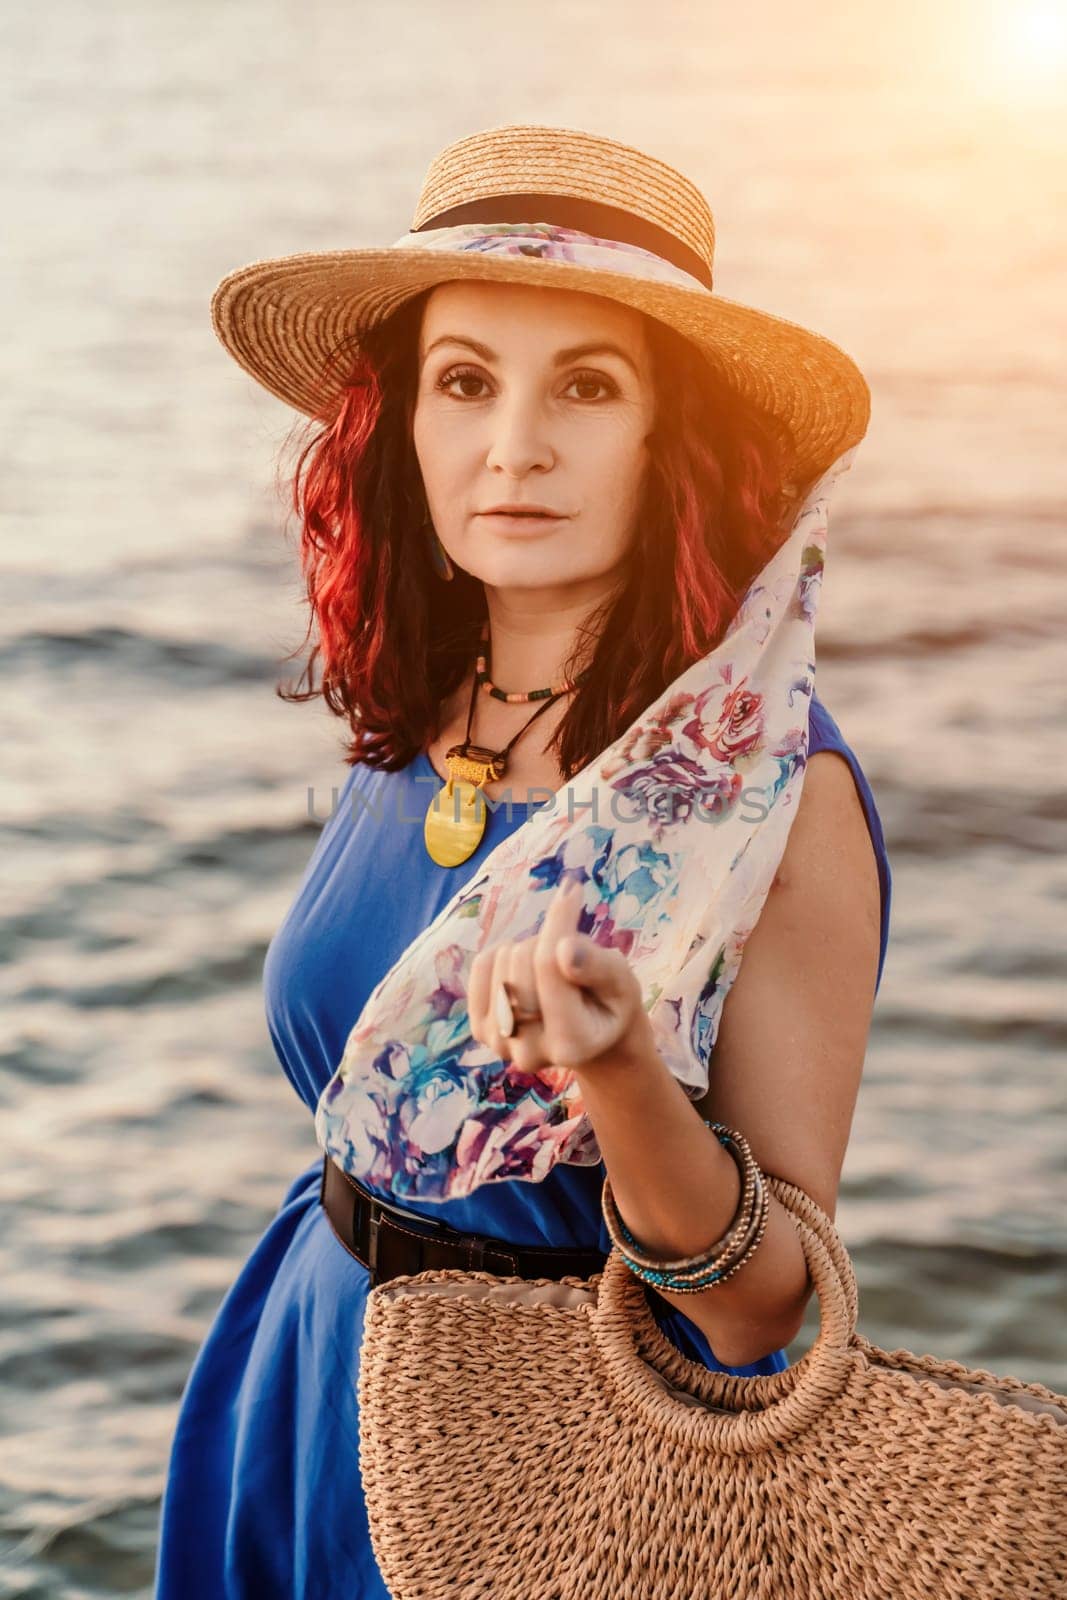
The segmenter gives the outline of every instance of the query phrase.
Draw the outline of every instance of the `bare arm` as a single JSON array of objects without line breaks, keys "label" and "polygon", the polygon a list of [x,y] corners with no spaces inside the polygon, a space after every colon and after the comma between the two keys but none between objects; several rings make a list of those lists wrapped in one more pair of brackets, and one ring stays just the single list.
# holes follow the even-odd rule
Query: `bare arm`
[{"label": "bare arm", "polygon": [[[650,1250],[672,1258],[702,1249],[726,1231],[740,1195],[736,1165],[701,1118],[740,1129],[762,1169],[799,1185],[833,1218],[872,1016],[880,937],[880,890],[872,843],[851,771],[842,756],[826,750],[811,757],[783,859],[726,1000],[713,1054],[710,1090],[697,1105],[690,1101],[647,1039],[644,1049],[581,1074],[583,1092],[622,1217],[635,1236]],[[693,1295],[656,1291],[701,1327],[719,1359],[729,1366],[746,1364],[787,1345],[800,1329],[811,1288],[798,1237],[788,1214],[772,1195],[766,1232],[755,1254],[728,1281]]]}]

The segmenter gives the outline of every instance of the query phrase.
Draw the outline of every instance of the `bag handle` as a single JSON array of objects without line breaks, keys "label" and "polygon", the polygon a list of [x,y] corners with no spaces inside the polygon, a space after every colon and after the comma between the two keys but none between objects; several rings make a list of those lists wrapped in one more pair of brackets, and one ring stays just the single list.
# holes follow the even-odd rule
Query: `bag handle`
[{"label": "bag handle", "polygon": [[771,1177],[772,1190],[793,1218],[798,1218],[817,1235],[830,1257],[844,1291],[848,1308],[849,1334],[855,1331],[858,1314],[858,1289],[853,1263],[834,1222],[818,1203],[802,1188],[780,1177]]},{"label": "bag handle", "polygon": [[[820,1328],[815,1342],[797,1363],[780,1373],[751,1377],[714,1372],[682,1355],[657,1325],[646,1297],[644,1283],[631,1272],[617,1248],[613,1248],[598,1279],[597,1298],[591,1312],[594,1340],[625,1405],[639,1410],[651,1426],[689,1447],[702,1446],[726,1452],[752,1452],[798,1435],[833,1403],[864,1356],[853,1344],[858,1310],[858,1290],[850,1257],[831,1219],[807,1193],[788,1181],[766,1173],[768,1186],[790,1215],[798,1234],[820,1308]],[[666,1379],[663,1368],[679,1380],[677,1388]],[[741,1410],[730,1409],[728,1401],[740,1399]]]}]

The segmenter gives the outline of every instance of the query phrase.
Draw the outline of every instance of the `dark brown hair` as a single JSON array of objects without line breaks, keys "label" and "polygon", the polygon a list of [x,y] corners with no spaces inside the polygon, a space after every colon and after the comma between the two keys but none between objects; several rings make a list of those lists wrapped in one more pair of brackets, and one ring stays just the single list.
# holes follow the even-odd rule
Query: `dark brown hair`
[{"label": "dark brown hair", "polygon": [[[433,569],[424,493],[412,435],[424,290],[352,345],[334,352],[346,373],[342,392],[310,420],[291,480],[291,505],[299,519],[301,563],[311,615],[302,648],[318,632],[297,687],[277,685],[279,697],[298,702],[322,695],[332,712],[347,719],[353,735],[345,760],[396,771],[439,735],[439,709],[472,668],[486,605],[482,582],[457,567],[453,582],[444,582]],[[619,586],[581,631],[565,672],[588,664],[589,676],[573,694],[551,743],[565,781],[616,740],[675,677],[718,644],[748,586],[781,544],[783,435],[775,422],[731,392],[696,346],[664,324],[647,318],[655,387],[655,413],[643,505]]]}]

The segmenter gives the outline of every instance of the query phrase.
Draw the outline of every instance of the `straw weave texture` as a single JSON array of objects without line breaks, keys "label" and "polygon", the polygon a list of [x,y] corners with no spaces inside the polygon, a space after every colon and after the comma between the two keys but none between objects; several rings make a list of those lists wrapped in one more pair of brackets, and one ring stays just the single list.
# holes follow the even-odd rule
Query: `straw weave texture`
[{"label": "straw weave texture", "polygon": [[498,194],[548,191],[619,207],[653,222],[689,245],[713,271],[715,231],[712,211],[700,190],[676,169],[628,144],[579,130],[514,124],[502,129],[482,130],[449,146],[433,161],[427,173],[411,225],[413,230],[452,206]]},{"label": "straw weave texture", "polygon": [[712,1372],[681,1355],[657,1327],[641,1286],[614,1251],[596,1278],[533,1281],[453,1270],[392,1279],[370,1291],[359,1381],[361,1470],[375,1556],[396,1600],[823,1600],[1058,1600],[1067,1594],[1064,1512],[1067,1501],[1067,1397],[1039,1385],[903,1350],[882,1351],[856,1332],[857,1295],[852,1265],[831,1220],[802,1190],[774,1177],[768,1180],[798,1229],[823,1313],[819,1337],[798,1362],[780,1374],[751,1378]]},{"label": "straw weave texture", "polygon": [[[225,275],[212,295],[211,318],[217,337],[238,364],[273,394],[309,416],[326,415],[342,390],[362,334],[420,291],[457,280],[529,284],[606,296],[660,320],[697,344],[728,389],[765,412],[783,434],[785,490],[800,500],[803,490],[865,434],[872,409],[869,388],[855,361],[829,339],[785,318],[719,295],[693,278],[670,283],[617,270],[617,254],[600,267],[545,257],[494,254],[488,250],[434,252],[409,245],[307,252],[250,263]],[[430,164],[416,206],[411,230],[452,206],[500,193],[538,192],[599,201],[633,213],[664,229],[713,266],[715,230],[712,210],[700,190],[675,168],[624,143],[578,130],[516,124],[481,131],[444,148]]]}]

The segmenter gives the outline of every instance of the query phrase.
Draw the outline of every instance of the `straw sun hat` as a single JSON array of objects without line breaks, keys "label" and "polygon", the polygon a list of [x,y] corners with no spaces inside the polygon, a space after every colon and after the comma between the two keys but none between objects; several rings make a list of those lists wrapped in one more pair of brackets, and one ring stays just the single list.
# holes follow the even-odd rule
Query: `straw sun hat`
[{"label": "straw sun hat", "polygon": [[388,247],[309,252],[254,262],[225,275],[211,298],[212,323],[221,342],[238,363],[270,392],[309,416],[341,387],[361,329],[373,325],[422,289],[456,279],[547,285],[606,296],[657,318],[694,342],[733,391],[779,419],[789,438],[786,492],[800,492],[865,434],[870,412],[869,387],[854,361],[828,339],[791,322],[713,292],[714,218],[707,201],[692,182],[664,162],[610,138],[570,129],[516,123],[481,131],[449,145],[431,161],[408,233]]}]

